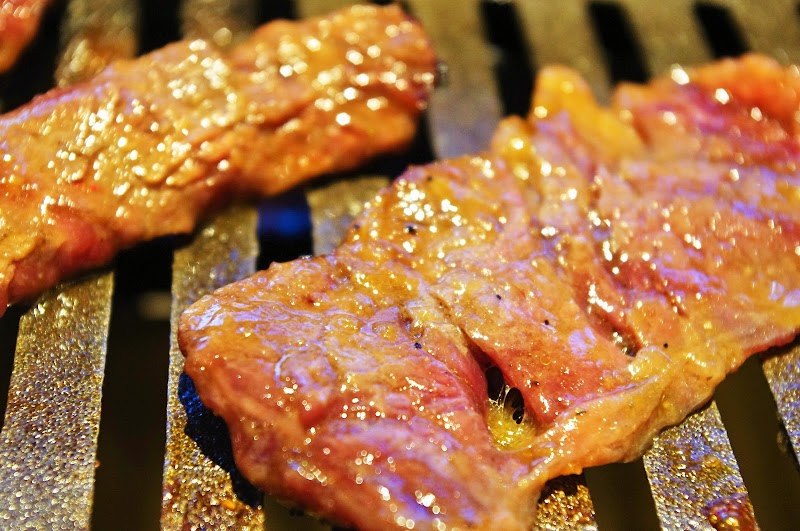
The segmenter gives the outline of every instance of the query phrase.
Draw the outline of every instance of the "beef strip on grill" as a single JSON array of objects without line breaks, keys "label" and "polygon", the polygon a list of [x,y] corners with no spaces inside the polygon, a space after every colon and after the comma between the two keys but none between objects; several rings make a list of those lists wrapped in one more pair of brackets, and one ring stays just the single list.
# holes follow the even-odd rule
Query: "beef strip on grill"
[{"label": "beef strip on grill", "polygon": [[225,56],[204,40],[180,42],[135,60],[118,62],[88,83],[51,92],[0,118],[0,306],[37,294],[68,275],[108,262],[117,250],[160,235],[190,232],[199,216],[231,196],[272,195],[319,174],[352,168],[375,154],[402,148],[413,136],[417,119],[433,85],[435,58],[423,30],[397,7],[356,6],[324,17],[301,22],[275,21],[256,31],[251,38]]},{"label": "beef strip on grill", "polygon": [[49,2],[45,0],[5,0],[0,11],[0,73],[5,72],[13,66],[22,52],[36,35],[43,12]]},{"label": "beef strip on grill", "polygon": [[[263,489],[348,525],[374,530],[413,522],[419,528],[530,529],[537,495],[547,479],[586,467],[639,456],[660,428],[675,423],[709,398],[716,384],[750,354],[791,340],[800,326],[800,189],[796,169],[800,153],[793,115],[798,111],[798,75],[763,57],[750,56],[689,71],[680,69],[648,85],[619,87],[611,108],[597,106],[584,82],[570,71],[553,67],[541,73],[529,121],[511,117],[500,125],[489,152],[412,169],[376,198],[354,225],[344,243],[329,255],[277,265],[201,299],[184,313],[179,334],[187,370],[204,402],[228,422],[240,470]],[[494,364],[525,399],[525,416],[513,436],[494,437],[489,427],[484,367]]]}]

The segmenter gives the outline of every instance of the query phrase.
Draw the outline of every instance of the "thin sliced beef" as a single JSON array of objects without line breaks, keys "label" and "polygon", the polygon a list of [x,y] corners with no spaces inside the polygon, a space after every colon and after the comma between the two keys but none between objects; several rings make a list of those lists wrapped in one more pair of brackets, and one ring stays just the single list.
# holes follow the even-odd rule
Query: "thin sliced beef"
[{"label": "thin sliced beef", "polygon": [[37,294],[68,275],[106,263],[120,249],[161,235],[190,232],[201,214],[231,198],[274,194],[319,174],[352,168],[375,154],[402,148],[410,141],[434,79],[435,57],[421,28],[396,7],[359,6],[303,22],[275,21],[256,31],[251,38],[225,55],[203,40],[176,43],[139,59],[117,63],[87,83],[51,92],[0,118],[0,306]]},{"label": "thin sliced beef", "polygon": [[[798,72],[762,57],[750,56],[688,71],[681,70],[645,86],[620,86],[610,109],[597,106],[584,82],[571,71],[553,67],[540,74],[530,119],[510,118],[502,123],[487,153],[413,168],[375,199],[353,226],[344,243],[329,255],[278,265],[202,298],[183,315],[179,336],[187,367],[204,402],[228,422],[240,470],[265,490],[359,529],[381,529],[414,521],[416,528],[530,529],[538,494],[547,479],[590,466],[638,457],[661,428],[677,422],[708,399],[721,379],[751,354],[791,340],[800,326],[800,145],[796,131]],[[489,427],[484,368],[495,366],[525,400],[524,418],[512,437],[496,440]]]},{"label": "thin sliced beef", "polygon": [[19,56],[31,41],[37,33],[41,17],[49,2],[48,0],[4,0],[0,14],[0,73],[7,71],[15,64]]}]

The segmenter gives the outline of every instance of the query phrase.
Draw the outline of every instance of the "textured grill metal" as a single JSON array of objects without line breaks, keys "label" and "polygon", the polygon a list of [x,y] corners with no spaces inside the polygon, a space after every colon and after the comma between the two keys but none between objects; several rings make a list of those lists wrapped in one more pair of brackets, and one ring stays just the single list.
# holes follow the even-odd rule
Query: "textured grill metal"
[{"label": "textured grill metal", "polygon": [[[109,317],[112,306],[113,274],[106,272],[62,287],[43,297],[21,318],[5,422],[0,437],[0,518],[4,529],[85,529],[91,520],[95,466]],[[264,498],[235,473],[224,428],[199,402],[182,370],[182,359],[174,340],[174,326],[182,309],[203,294],[254,271],[259,252],[257,211],[253,207],[239,206],[222,213],[199,229],[191,242],[175,251],[172,276],[171,343],[167,398],[167,427],[160,523],[162,529],[293,529],[325,526],[299,516]],[[589,81],[600,99],[607,100],[614,77],[615,51],[602,46],[592,13],[609,7],[623,14],[629,23],[643,64],[634,66],[647,73],[663,72],[675,63],[692,64],[710,59],[714,48],[696,13],[703,8],[724,9],[738,27],[746,48],[769,53],[784,62],[800,61],[800,32],[796,2],[787,0],[754,1],[720,0],[716,2],[619,0],[614,2],[518,0],[509,4],[521,31],[528,57],[538,65],[561,63],[577,68]],[[406,5],[426,26],[446,67],[446,82],[434,95],[427,118],[431,147],[438,158],[483,150],[504,110],[494,73],[499,53],[485,38],[485,0],[407,0]],[[752,506],[715,402],[680,425],[664,432],[644,459],[652,497],[663,529],[705,529],[724,527],[724,518],[732,515],[743,525],[756,526]],[[55,75],[61,86],[91,75],[107,59],[133,54],[138,33],[136,4],[119,0],[70,0],[62,30],[63,54]],[[308,190],[314,252],[326,252],[336,245],[349,221],[389,176],[371,175]],[[258,17],[259,3],[254,0],[186,0],[178,7],[182,35],[208,38],[225,47],[247,33]],[[763,367],[792,451],[800,451],[800,347],[763,355]],[[538,527],[544,529],[596,529],[595,510],[583,477],[574,476],[553,481],[540,502]],[[291,4],[299,17],[320,14],[349,2],[337,0],[297,0]],[[90,54],[97,45],[107,53]]]}]

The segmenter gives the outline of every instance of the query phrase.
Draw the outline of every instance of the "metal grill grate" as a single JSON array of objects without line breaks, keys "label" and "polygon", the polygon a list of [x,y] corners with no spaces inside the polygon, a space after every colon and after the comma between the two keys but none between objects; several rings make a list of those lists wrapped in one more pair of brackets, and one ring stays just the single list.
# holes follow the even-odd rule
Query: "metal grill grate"
[{"label": "metal grill grate", "polygon": [[[408,160],[425,161],[431,149],[440,158],[482,150],[503,113],[525,105],[506,88],[518,83],[527,96],[533,64],[563,63],[575,67],[588,79],[601,99],[607,99],[613,82],[665,71],[672,63],[695,64],[741,47],[771,54],[784,62],[800,60],[800,26],[796,2],[727,0],[711,2],[621,0],[595,3],[587,0],[492,2],[477,0],[407,0],[406,7],[423,22],[447,68],[445,84],[435,92],[427,117],[427,125]],[[18,334],[5,421],[0,438],[0,518],[5,529],[83,529],[92,521],[97,444],[104,373],[111,311],[127,315],[121,300],[138,291],[118,282],[114,296],[114,273],[107,272],[68,284],[42,297],[20,319],[18,330],[11,330],[14,312],[4,318],[2,334]],[[162,529],[209,528],[295,528],[315,525],[265,500],[232,471],[224,428],[202,407],[182,371],[182,358],[174,342],[174,328],[156,356],[168,356],[166,441],[160,523]],[[652,498],[663,529],[708,529],[730,514],[742,523],[755,522],[752,506],[715,402],[679,426],[666,431],[643,459]],[[198,229],[191,241],[179,241],[172,268],[171,318],[173,329],[181,310],[201,295],[254,271],[258,260],[272,251],[260,236],[257,208],[237,205]],[[137,34],[145,41],[162,29],[156,23],[137,31],[138,5],[119,0],[70,0],[61,27],[63,52],[55,75],[60,85],[91,75],[101,61],[134,53]],[[160,21],[184,36],[210,38],[225,47],[269,15],[256,0],[186,0]],[[342,178],[336,184],[306,190],[315,253],[333,248],[350,218],[388,177],[371,175]],[[775,398],[791,452],[800,450],[800,348],[763,356],[764,373]],[[596,529],[595,510],[583,477],[568,477],[553,481],[540,504],[538,527]],[[272,6],[276,14],[306,16],[323,13],[349,2],[298,0]],[[376,168],[392,176],[399,166],[395,161]],[[94,516],[98,528],[128,516],[118,514],[105,521]],[[141,388],[137,393],[163,396],[163,388]],[[99,44],[105,52],[99,60],[86,51]],[[519,42],[504,34],[509,27],[520,34]],[[154,503],[152,519],[141,520],[155,527],[158,516]],[[137,500],[120,501],[136,512]],[[145,252],[161,252],[165,246],[145,248]],[[160,8],[143,1],[142,10]],[[148,291],[147,301],[163,300]],[[492,40],[492,26],[501,28]],[[615,500],[625,511],[626,500]]]}]

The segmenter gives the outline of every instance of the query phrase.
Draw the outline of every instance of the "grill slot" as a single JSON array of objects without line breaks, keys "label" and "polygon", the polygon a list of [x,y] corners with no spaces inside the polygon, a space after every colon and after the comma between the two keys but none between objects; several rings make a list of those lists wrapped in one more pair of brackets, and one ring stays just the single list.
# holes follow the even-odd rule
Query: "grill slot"
[{"label": "grill slot", "polygon": [[738,26],[732,18],[730,12],[722,6],[700,2],[695,8],[695,14],[702,25],[708,42],[716,57],[735,56],[745,52],[747,48]]},{"label": "grill slot", "polygon": [[532,64],[514,4],[508,3],[482,2],[482,11],[486,37],[497,49],[494,71],[497,82],[497,88],[502,98],[504,115],[513,114],[523,116],[529,111],[533,82]]},{"label": "grill slot", "polygon": [[627,80],[641,82],[647,79],[648,73],[639,52],[640,48],[630,26],[626,12],[618,4],[606,2],[593,2],[588,5],[595,32],[605,52],[605,58],[611,73],[613,82]]},{"label": "grill slot", "polygon": [[[517,1],[512,3],[475,0],[407,0],[407,8],[425,24],[446,67],[445,83],[434,95],[424,126],[411,156],[377,163],[368,174],[306,189],[315,254],[332,249],[358,208],[406,164],[483,150],[502,114],[527,110],[527,94],[509,91],[508,83],[524,80],[533,67],[557,62],[573,66],[589,80],[601,100],[608,99],[612,80],[645,78],[648,73],[662,73],[674,63],[689,64],[750,49],[764,51],[785,62],[800,59],[800,23],[795,1],[747,2],[743,0],[696,1]],[[101,392],[114,280],[112,273],[99,273],[44,296],[21,318],[5,424],[0,439],[0,515],[5,527],[86,528],[91,516]],[[284,529],[316,525],[266,500],[232,470],[226,430],[199,404],[189,381],[182,375],[183,360],[175,343],[175,324],[181,310],[201,295],[256,270],[257,258],[274,254],[259,237],[258,209],[239,205],[221,213],[198,230],[191,241],[179,240],[173,263],[169,380],[167,388],[167,442],[164,466],[161,528],[174,530],[185,526]],[[59,83],[68,83],[86,74],[76,57],[80,40],[87,35],[107,42],[118,56],[152,49],[181,35],[210,38],[224,47],[243,35],[257,22],[279,16],[307,16],[324,13],[351,2],[339,0],[258,3],[253,0],[187,0],[158,5],[144,1],[140,9],[149,23],[135,45],[137,9],[120,0],[71,0],[65,9],[62,40],[66,55],[57,70]],[[715,402],[663,434],[643,459],[662,528],[711,528],[717,515],[733,514],[743,522],[754,521],[753,511]],[[595,529],[595,510],[582,475],[552,481],[540,504],[538,527],[546,529]],[[793,451],[800,451],[800,348],[789,348],[762,357],[763,368]],[[17,309],[2,318],[14,320]],[[117,294],[130,288],[117,285]]]}]

